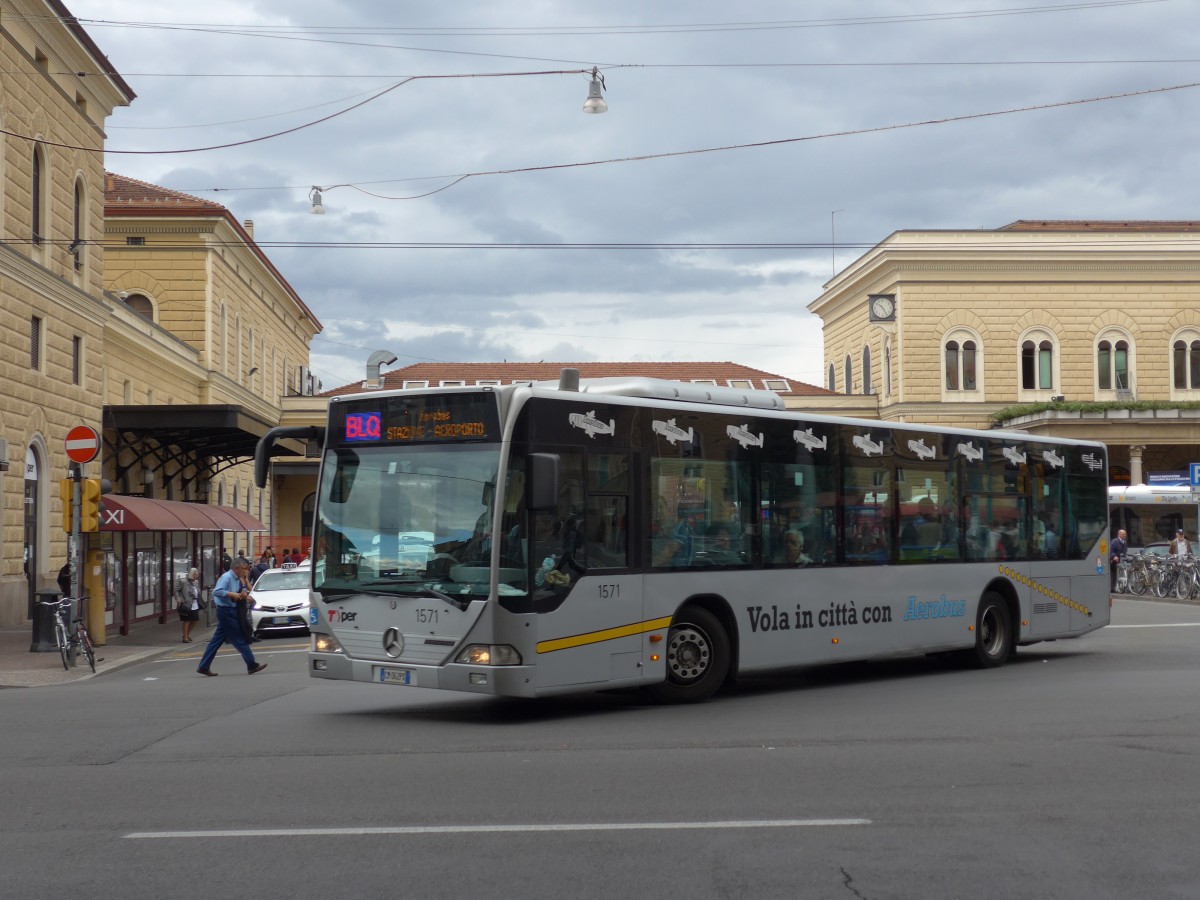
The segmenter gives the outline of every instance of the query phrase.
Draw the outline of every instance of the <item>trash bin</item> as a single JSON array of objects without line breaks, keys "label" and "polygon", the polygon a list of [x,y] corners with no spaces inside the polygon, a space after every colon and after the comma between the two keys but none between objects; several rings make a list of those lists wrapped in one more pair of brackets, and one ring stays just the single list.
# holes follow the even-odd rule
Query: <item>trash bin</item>
[{"label": "trash bin", "polygon": [[46,589],[35,592],[35,602],[31,611],[32,627],[32,640],[30,652],[58,652],[54,634],[55,626],[54,618],[56,613],[53,608],[42,605],[44,601],[59,601],[62,596],[61,592],[55,589]]}]

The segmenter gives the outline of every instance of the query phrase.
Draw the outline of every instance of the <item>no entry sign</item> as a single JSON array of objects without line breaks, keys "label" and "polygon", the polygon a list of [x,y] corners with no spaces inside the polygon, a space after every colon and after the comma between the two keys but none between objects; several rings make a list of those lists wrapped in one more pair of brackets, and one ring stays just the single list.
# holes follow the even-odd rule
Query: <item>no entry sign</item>
[{"label": "no entry sign", "polygon": [[68,458],[73,462],[83,464],[91,461],[98,455],[100,447],[100,439],[98,433],[90,427],[81,425],[73,427],[68,433],[65,442],[65,447]]}]

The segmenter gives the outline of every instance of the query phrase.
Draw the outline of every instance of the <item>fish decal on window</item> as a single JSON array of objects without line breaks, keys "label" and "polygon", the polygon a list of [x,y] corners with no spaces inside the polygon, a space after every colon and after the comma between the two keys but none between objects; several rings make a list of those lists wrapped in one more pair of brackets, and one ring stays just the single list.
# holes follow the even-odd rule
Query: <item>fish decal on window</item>
[{"label": "fish decal on window", "polygon": [[923,460],[936,458],[936,449],[925,444],[924,439],[919,440],[909,440],[907,446],[918,458]]},{"label": "fish decal on window", "polygon": [[595,409],[586,413],[570,413],[568,424],[585,432],[589,438],[594,438],[596,434],[604,434],[613,435],[615,431],[615,419],[610,419],[607,423],[595,417]]},{"label": "fish decal on window", "polygon": [[852,437],[852,443],[862,451],[865,456],[878,455],[882,456],[884,449],[883,443],[872,441],[870,433]]},{"label": "fish decal on window", "polygon": [[673,445],[681,441],[691,443],[693,439],[693,430],[690,426],[686,431],[678,427],[674,418],[665,421],[657,420],[652,421],[652,430],[662,436]]},{"label": "fish decal on window", "polygon": [[819,439],[815,437],[811,428],[802,431],[798,430],[793,431],[793,436],[796,442],[804,446],[810,451],[814,451],[818,449],[824,450],[827,449],[828,437],[824,436]]},{"label": "fish decal on window", "polygon": [[1011,462],[1015,467],[1026,463],[1027,458],[1026,454],[1021,452],[1015,447],[1004,447],[1002,450],[1002,455]]},{"label": "fish decal on window", "polygon": [[1055,453],[1053,450],[1047,450],[1043,452],[1043,458],[1044,462],[1053,468],[1061,468],[1064,466],[1065,462],[1064,458]]},{"label": "fish decal on window", "polygon": [[763,438],[763,433],[755,434],[749,430],[749,425],[735,426],[731,425],[726,428],[727,436],[738,442],[744,448],[748,448],[752,446],[763,447],[764,443]]},{"label": "fish decal on window", "polygon": [[966,457],[968,461],[981,461],[983,458],[983,450],[975,447],[972,441],[965,444],[959,443],[956,447],[956,454],[961,455]]}]

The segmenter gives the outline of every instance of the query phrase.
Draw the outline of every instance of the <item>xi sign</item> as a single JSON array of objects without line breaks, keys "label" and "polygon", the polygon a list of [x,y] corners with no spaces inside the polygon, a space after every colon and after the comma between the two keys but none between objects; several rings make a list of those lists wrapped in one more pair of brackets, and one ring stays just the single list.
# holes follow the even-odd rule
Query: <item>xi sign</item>
[{"label": "xi sign", "polygon": [[98,455],[100,447],[100,439],[98,433],[93,429],[87,426],[80,425],[73,428],[68,432],[65,443],[65,447],[68,458],[73,462],[81,464],[90,462]]}]

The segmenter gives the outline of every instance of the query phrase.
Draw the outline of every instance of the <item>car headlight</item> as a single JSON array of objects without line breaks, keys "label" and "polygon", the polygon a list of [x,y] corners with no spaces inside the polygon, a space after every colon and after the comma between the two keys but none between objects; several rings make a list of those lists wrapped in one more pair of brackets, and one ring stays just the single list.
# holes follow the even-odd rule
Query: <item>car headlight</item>
[{"label": "car headlight", "polygon": [[485,666],[514,666],[522,664],[521,656],[515,648],[510,645],[492,645],[474,644],[466,647],[456,658],[456,662]]},{"label": "car headlight", "polygon": [[312,651],[326,653],[344,653],[343,649],[338,641],[332,635],[315,633],[311,635],[312,641]]}]

